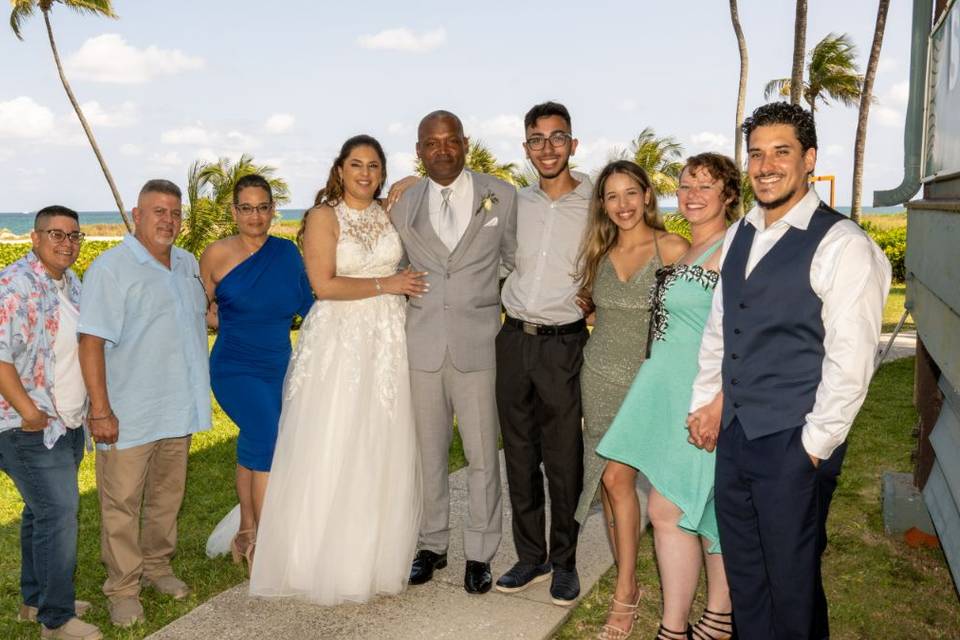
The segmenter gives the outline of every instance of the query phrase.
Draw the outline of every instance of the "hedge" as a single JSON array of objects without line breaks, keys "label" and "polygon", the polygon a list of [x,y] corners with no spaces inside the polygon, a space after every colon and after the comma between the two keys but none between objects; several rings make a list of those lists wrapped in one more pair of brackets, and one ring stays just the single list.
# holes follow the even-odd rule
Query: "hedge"
[{"label": "hedge", "polygon": [[[900,227],[882,230],[868,222],[863,222],[864,229],[877,243],[891,262],[894,282],[902,282],[905,277],[904,259],[906,248],[906,227]],[[82,244],[79,257],[73,268],[76,273],[81,277],[92,261],[101,253],[120,241],[87,241]],[[30,248],[30,243],[0,243],[0,269],[23,257]],[[689,238],[689,227],[684,219],[675,213],[664,216],[667,229]],[[293,238],[282,233],[281,237]]]}]

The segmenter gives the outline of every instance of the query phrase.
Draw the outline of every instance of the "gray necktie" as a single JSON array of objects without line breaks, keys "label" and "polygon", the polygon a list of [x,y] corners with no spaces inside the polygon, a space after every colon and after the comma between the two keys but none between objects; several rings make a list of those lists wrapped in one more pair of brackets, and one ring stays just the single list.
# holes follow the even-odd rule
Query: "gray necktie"
[{"label": "gray necktie", "polygon": [[439,228],[439,235],[441,240],[452,253],[459,239],[457,229],[454,213],[449,201],[452,192],[452,188],[447,187],[441,189],[442,202],[440,207]]}]

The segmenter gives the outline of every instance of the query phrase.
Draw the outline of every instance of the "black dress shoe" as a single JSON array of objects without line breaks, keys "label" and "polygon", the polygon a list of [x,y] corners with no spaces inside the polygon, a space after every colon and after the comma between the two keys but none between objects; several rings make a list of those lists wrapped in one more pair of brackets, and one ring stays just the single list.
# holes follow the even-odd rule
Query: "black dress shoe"
[{"label": "black dress shoe", "polygon": [[512,593],[522,591],[531,585],[548,579],[552,569],[549,562],[538,565],[524,562],[517,562],[514,566],[499,578],[496,583],[496,590],[506,593]]},{"label": "black dress shoe", "polygon": [[430,581],[433,577],[434,570],[444,569],[447,565],[447,557],[446,553],[440,554],[427,550],[419,550],[413,561],[409,581],[409,585],[419,585]]},{"label": "black dress shoe", "polygon": [[492,576],[489,563],[467,560],[464,579],[464,588],[467,593],[476,594],[482,594],[487,592],[491,589],[492,583]]},{"label": "black dress shoe", "polygon": [[553,603],[560,606],[568,606],[573,604],[580,593],[580,583],[576,569],[565,569],[554,566],[553,573],[553,578],[551,583],[550,592]]}]

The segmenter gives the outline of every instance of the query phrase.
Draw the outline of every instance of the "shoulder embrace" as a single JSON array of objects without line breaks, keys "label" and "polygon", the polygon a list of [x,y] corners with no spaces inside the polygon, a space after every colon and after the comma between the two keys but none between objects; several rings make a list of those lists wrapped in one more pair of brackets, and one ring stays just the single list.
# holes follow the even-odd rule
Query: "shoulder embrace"
[{"label": "shoulder embrace", "polygon": [[659,237],[660,249],[665,254],[664,258],[670,257],[672,262],[686,251],[690,245],[688,241],[683,237],[674,233],[667,232]]}]

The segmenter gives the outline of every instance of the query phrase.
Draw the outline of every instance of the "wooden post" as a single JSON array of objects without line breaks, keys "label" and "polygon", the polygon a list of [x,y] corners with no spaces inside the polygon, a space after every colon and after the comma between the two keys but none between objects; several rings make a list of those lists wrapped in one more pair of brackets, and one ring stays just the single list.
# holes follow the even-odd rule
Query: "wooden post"
[{"label": "wooden post", "polygon": [[918,422],[914,429],[918,442],[911,455],[914,465],[914,484],[920,491],[924,488],[932,468],[935,456],[929,437],[939,417],[944,398],[938,384],[940,376],[940,369],[927,351],[923,342],[918,336],[916,346],[914,404],[918,412]]}]

